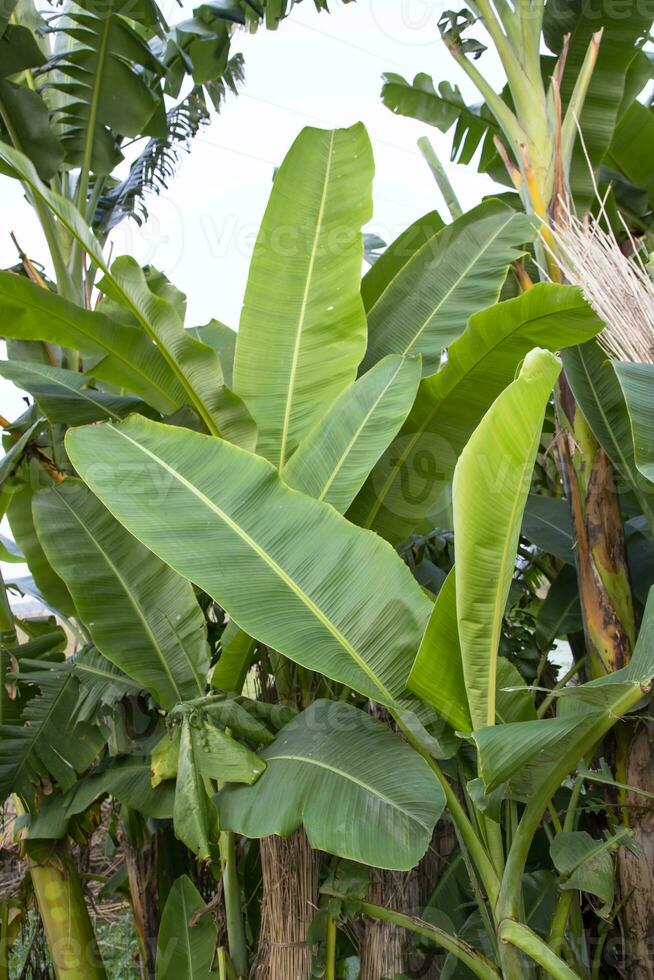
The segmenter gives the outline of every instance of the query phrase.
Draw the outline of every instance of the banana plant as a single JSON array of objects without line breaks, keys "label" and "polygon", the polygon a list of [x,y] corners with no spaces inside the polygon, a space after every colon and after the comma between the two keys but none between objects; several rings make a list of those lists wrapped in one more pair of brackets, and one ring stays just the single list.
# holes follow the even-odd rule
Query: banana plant
[{"label": "banana plant", "polygon": [[[388,108],[453,133],[452,158],[467,164],[481,145],[479,169],[513,186],[527,211],[541,218],[541,232],[535,248],[540,267],[555,281],[561,281],[566,264],[556,234],[592,209],[611,233],[617,248],[629,256],[643,241],[648,252],[650,179],[645,161],[651,113],[641,94],[650,77],[649,59],[644,49],[654,18],[652,5],[629,5],[628,16],[618,21],[607,3],[590,10],[573,3],[548,2],[531,9],[513,3],[499,8],[477,1],[467,10],[443,14],[439,26],[446,48],[479,91],[482,106],[466,106],[458,90],[420,74],[411,83],[394,74],[386,77],[382,97]],[[638,422],[632,435],[624,394],[636,385],[620,385],[619,369],[593,341],[563,352],[565,372],[558,390],[558,423],[561,428],[561,476],[571,508],[576,542],[576,562],[585,636],[587,676],[599,677],[626,664],[633,650],[644,594],[628,565],[635,562],[635,543],[617,492],[626,491],[646,528],[652,522],[649,488],[636,463]],[[651,896],[637,863],[627,854],[622,882],[625,905],[624,915],[637,976],[646,976],[649,970],[645,936],[651,931]],[[506,85],[500,94],[492,90],[477,63],[486,50],[474,36],[476,22],[485,26],[505,73]],[[618,777],[627,784],[637,765],[646,772],[652,765],[630,746],[630,737],[623,727],[618,738]],[[623,813],[640,837],[638,815]],[[595,298],[607,287],[607,279],[597,278]],[[639,369],[628,364],[623,375]],[[572,280],[585,284],[583,275]]]},{"label": "banana plant", "polygon": [[[617,828],[610,841],[580,839],[580,797],[596,748],[621,717],[640,709],[653,679],[649,603],[633,658],[625,669],[585,683],[530,689],[503,644],[512,590],[525,577],[523,519],[553,439],[550,400],[562,366],[556,352],[593,339],[603,325],[576,288],[548,283],[498,303],[504,278],[536,234],[532,219],[494,201],[446,227],[432,214],[422,219],[428,238],[412,229],[359,281],[373,161],[364,129],[302,131],[277,174],[252,261],[234,360],[231,398],[218,397],[224,374],[213,344],[225,354],[224,330],[186,331],[175,291],[125,257],[106,262],[101,244],[73,204],[44,185],[34,167],[16,149],[0,148],[0,155],[102,273],[103,303],[89,311],[12,273],[0,276],[5,335],[13,342],[64,345],[78,351],[80,372],[9,359],[3,372],[33,394],[37,415],[31,437],[11,459],[7,485],[24,499],[16,538],[53,600],[65,604],[86,645],[74,662],[19,662],[8,676],[18,691],[38,691],[4,734],[6,791],[17,793],[28,811],[27,841],[61,841],[106,794],[152,819],[172,819],[178,839],[222,881],[228,938],[213,963],[214,932],[190,881],[181,878],[168,896],[160,932],[156,975],[246,975],[249,959],[235,841],[305,831],[312,847],[334,857],[323,891],[327,976],[334,977],[346,919],[360,913],[396,923],[481,977],[523,978],[537,964],[557,978],[586,975],[565,942],[572,896],[601,895],[608,916],[614,855],[631,837]],[[475,909],[460,930],[373,904],[350,882],[349,863],[405,871],[420,861],[445,810],[456,829]],[[454,534],[454,565],[437,596],[421,587],[394,546],[430,522],[438,506],[389,493],[389,468],[376,475],[385,454],[414,449],[417,432],[433,439],[439,486],[448,490]],[[543,926],[528,917],[528,862],[544,832],[552,837],[553,911]],[[65,768],[31,715],[48,721],[43,699],[70,697],[63,751],[75,751],[83,724],[95,733]],[[101,723],[144,693],[154,706],[144,735],[106,742]],[[256,661],[269,666],[281,704],[252,698]],[[387,510],[382,538],[361,503],[375,494]],[[216,609],[229,625],[215,645],[203,609]],[[294,238],[290,259],[275,246],[282,215]],[[55,426],[67,430],[63,450],[50,457]],[[448,255],[468,242],[466,271]],[[565,560],[555,555],[544,568],[555,578]],[[385,325],[396,309],[401,330],[394,336]],[[16,745],[26,754],[16,774]]]}]

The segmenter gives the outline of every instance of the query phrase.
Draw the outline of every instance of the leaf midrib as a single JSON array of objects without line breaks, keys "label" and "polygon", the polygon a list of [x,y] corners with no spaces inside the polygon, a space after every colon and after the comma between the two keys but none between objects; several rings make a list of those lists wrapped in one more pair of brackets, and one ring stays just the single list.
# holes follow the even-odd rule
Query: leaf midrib
[{"label": "leaf midrib", "polygon": [[335,136],[335,130],[331,130],[323,186],[309,260],[304,290],[300,308],[291,364],[282,424],[278,468],[280,472],[286,461],[286,448],[291,411],[294,396],[301,343],[305,322],[309,298],[309,293],[313,278],[317,254],[318,243],[321,235],[332,167]]}]

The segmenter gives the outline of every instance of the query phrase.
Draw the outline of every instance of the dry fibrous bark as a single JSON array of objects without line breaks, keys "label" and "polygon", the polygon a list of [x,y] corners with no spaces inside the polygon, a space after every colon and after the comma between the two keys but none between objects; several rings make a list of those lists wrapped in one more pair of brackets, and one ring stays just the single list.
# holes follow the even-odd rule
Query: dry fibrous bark
[{"label": "dry fibrous bark", "polygon": [[[391,923],[367,919],[360,950],[361,960],[361,980],[391,980],[398,974],[406,971],[408,956],[407,944],[408,936],[407,931]],[[416,910],[419,900],[417,869],[407,873],[378,870],[372,871],[368,902],[400,910]]]},{"label": "dry fibrous bark", "polygon": [[128,841],[126,835],[123,835],[123,845],[134,920],[140,950],[139,965],[142,980],[154,980],[155,975],[156,945],[160,922],[157,881],[158,859],[157,836],[153,835],[150,841],[139,846],[135,846]]},{"label": "dry fibrous bark", "polygon": [[287,840],[274,836],[261,840],[261,860],[263,884],[262,916],[258,956],[254,971],[255,980],[308,980],[311,974],[311,949],[306,943],[307,932],[317,909],[319,884],[319,854],[311,849],[303,831],[299,831]]},{"label": "dry fibrous bark", "polygon": [[[368,900],[372,903],[421,917],[442,872],[456,846],[456,837],[451,825],[444,823],[436,827],[429,849],[417,867],[407,873],[373,870]],[[361,964],[361,980],[390,980],[400,973],[406,973],[421,980],[437,980],[441,973],[444,957],[435,947],[428,951],[424,948],[418,951],[411,951],[411,933],[390,923],[367,918],[360,946]]]},{"label": "dry fibrous bark", "polygon": [[[632,980],[654,980],[654,885],[654,802],[637,793],[628,792],[626,796],[626,802],[629,809],[629,821],[639,853],[623,848],[620,854],[618,869],[622,897],[625,902],[624,913],[628,942],[626,973]],[[627,784],[638,787],[646,792],[654,793],[654,725],[649,717],[646,723],[639,726],[630,744],[626,773]]]}]

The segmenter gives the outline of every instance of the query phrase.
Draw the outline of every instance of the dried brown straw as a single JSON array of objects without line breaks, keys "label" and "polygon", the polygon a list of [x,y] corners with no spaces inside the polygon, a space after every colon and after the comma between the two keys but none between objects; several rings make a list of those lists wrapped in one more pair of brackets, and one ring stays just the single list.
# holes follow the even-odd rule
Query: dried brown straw
[{"label": "dried brown straw", "polygon": [[626,255],[608,221],[602,222],[606,215],[602,200],[598,216],[589,216],[581,220],[564,204],[561,208],[561,218],[553,231],[556,253],[555,258],[568,282],[580,286],[586,298],[606,326],[597,339],[610,356],[620,360],[654,363],[654,284],[640,255],[638,247],[625,224],[632,257]]}]

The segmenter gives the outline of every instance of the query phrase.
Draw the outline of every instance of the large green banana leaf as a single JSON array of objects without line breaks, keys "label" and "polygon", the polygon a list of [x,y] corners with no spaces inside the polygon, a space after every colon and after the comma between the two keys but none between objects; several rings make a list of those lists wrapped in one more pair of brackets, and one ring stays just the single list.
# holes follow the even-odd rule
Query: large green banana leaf
[{"label": "large green banana leaf", "polygon": [[233,622],[229,622],[226,627],[221,637],[220,644],[221,650],[220,657],[211,675],[211,683],[213,687],[223,690],[241,692],[255,651],[256,641],[242,630]]},{"label": "large green banana leaf", "polygon": [[12,381],[20,388],[30,393],[35,399],[46,418],[52,423],[81,424],[108,418],[117,420],[132,412],[149,413],[148,406],[138,398],[118,395],[88,387],[92,380],[83,374],[34,362],[28,363],[12,360],[0,362],[0,376]]},{"label": "large green banana leaf", "polygon": [[575,561],[574,549],[575,545],[570,512],[570,504],[562,497],[549,497],[531,493],[525,506],[522,523],[522,534],[529,542],[548,554],[573,565]]},{"label": "large green banana leaf", "polygon": [[352,526],[330,506],[286,487],[271,464],[226,442],[134,416],[118,427],[111,423],[68,430],[67,443],[71,459],[91,489],[135,536],[184,576],[212,595],[244,631],[294,660],[388,705],[403,696],[409,670],[431,607],[403,561],[375,535]]},{"label": "large green banana leaf", "polygon": [[[0,460],[0,486],[20,466],[25,456],[32,438],[38,435],[38,430],[44,426],[44,420],[42,416],[38,416],[18,437],[15,441],[9,444],[7,439],[3,440],[5,453]],[[6,498],[3,505],[6,509]]]},{"label": "large green banana leaf", "polygon": [[[444,228],[436,223],[430,233],[428,224],[414,250],[408,249],[403,235],[379,258],[369,273],[377,283],[376,296],[367,306],[369,341],[362,367],[367,370],[386,354],[423,354],[423,376],[432,375],[439,365],[442,351],[463,332],[471,315],[497,301],[510,264],[522,256],[524,244],[533,240],[535,233],[532,220],[524,214],[519,214],[498,199],[483,203]],[[383,275],[386,279],[382,290],[378,288]]]},{"label": "large green banana leaf", "polygon": [[90,646],[75,655],[74,659],[66,662],[66,667],[72,671],[79,681],[80,686],[78,703],[76,709],[76,717],[80,720],[92,720],[105,705],[111,707],[128,695],[137,695],[143,691],[142,685],[130,678],[119,668],[108,660],[94,647]]},{"label": "large green banana leaf", "polygon": [[4,125],[0,127],[0,135],[10,127],[17,143],[33,162],[42,180],[50,180],[57,171],[62,162],[64,152],[61,144],[54,134],[48,109],[41,94],[25,85],[19,85],[5,78],[0,78],[0,116]]},{"label": "large green banana leaf", "polygon": [[557,717],[524,723],[516,723],[480,729],[473,736],[479,755],[480,773],[489,792],[507,783],[507,793],[520,800],[529,800],[538,790],[539,786],[560,768],[562,780],[599,743],[618,718],[634,708],[651,687],[654,676],[654,593],[650,592],[644,614],[642,626],[631,661],[625,668],[588,683],[563,689]]},{"label": "large green banana leaf", "polygon": [[162,412],[172,412],[184,403],[184,391],[162,355],[141,330],[118,323],[101,313],[88,311],[48,290],[41,288],[24,277],[0,271],[0,307],[3,337],[21,340],[46,341],[75,349],[94,360],[93,377],[131,391]]},{"label": "large green banana leaf", "polygon": [[214,349],[195,339],[189,330],[185,330],[182,318],[174,303],[153,291],[143,271],[132,257],[120,256],[112,265],[98,285],[111,299],[121,302],[135,317],[142,328],[157,345],[176,375],[186,394],[186,403],[192,406],[212,434],[220,435],[246,448],[253,449],[256,441],[255,425],[241,400],[225,386],[219,358]]},{"label": "large green banana leaf", "polygon": [[205,784],[205,778],[200,770],[194,751],[190,721],[185,717],[182,726],[179,742],[178,764],[173,815],[175,834],[197,858],[206,861],[211,855],[211,842],[216,839],[218,831],[217,811],[207,792],[213,791]]},{"label": "large green banana leaf", "polygon": [[143,271],[131,257],[123,256],[115,260],[110,269],[105,259],[99,242],[71,201],[52,191],[42,183],[33,165],[23,154],[0,142],[0,157],[29,188],[33,195],[46,206],[104,274],[101,284],[103,291],[122,303],[135,318],[143,331],[158,348],[185,394],[185,401],[195,410],[210,432],[224,436],[249,447],[254,445],[254,426],[242,402],[225,387],[218,357],[214,350],[194,339],[184,326],[179,314],[173,305],[150,289]]},{"label": "large green banana leaf", "polygon": [[420,251],[425,242],[432,240],[445,228],[445,223],[436,210],[422,216],[405,229],[379,256],[367,271],[361,282],[361,292],[366,312],[374,306],[391,281],[402,271],[409,257]]},{"label": "large green banana leaf", "polygon": [[298,136],[277,173],[252,258],[236,346],[233,385],[252,413],[259,431],[258,451],[281,470],[304,434],[343,389],[353,381],[366,346],[366,321],[360,294],[360,279],[363,250],[361,228],[371,216],[372,154],[368,136],[362,123],[350,128],[330,131],[306,127]]},{"label": "large green banana leaf", "polygon": [[399,355],[388,355],[341,394],[323,416],[306,435],[284,469],[283,478],[288,485],[318,499],[331,503],[341,514],[345,512],[364,483],[372,468],[399,430],[413,403],[420,379],[420,358],[405,358]]},{"label": "large green banana leaf", "polygon": [[548,592],[537,613],[535,637],[541,649],[549,647],[556,638],[580,631],[583,627],[576,569],[569,565],[565,565],[550,586]]},{"label": "large green banana leaf", "polygon": [[431,842],[432,830],[445,805],[443,790],[424,760],[384,724],[354,707],[343,703],[319,700],[295,718],[261,754],[268,767],[253,787],[226,787],[218,796],[221,825],[253,839],[275,833],[286,838],[303,825],[312,847],[368,865],[406,871],[418,862]]},{"label": "large green banana leaf", "polygon": [[185,875],[177,879],[170,890],[163,912],[157,943],[156,980],[210,980],[217,975],[211,968],[217,941],[217,926],[210,915],[201,916],[193,925],[191,923],[206,903],[190,879]]},{"label": "large green banana leaf", "polygon": [[650,163],[652,150],[654,146],[654,117],[651,108],[635,100],[618,121],[607,157],[606,162],[610,169],[622,174],[634,187],[645,191],[650,201],[654,190],[654,177]]},{"label": "large green banana leaf", "polygon": [[229,327],[217,320],[213,319],[201,326],[189,328],[190,333],[199,341],[214,349],[218,354],[226,384],[231,388],[233,384],[233,368],[237,333]]},{"label": "large green banana leaf", "polygon": [[[643,477],[652,484],[654,480],[654,364],[617,362],[615,368],[625,399],[631,424],[636,467],[642,476],[637,484],[643,487]],[[649,488],[645,483],[645,489]]]},{"label": "large green banana leaf", "polygon": [[200,696],[204,690],[204,678],[209,665],[209,652],[202,614],[191,585],[169,568],[122,527],[91,492],[78,480],[67,479],[63,483],[37,494],[34,503],[34,517],[40,541],[52,565],[66,583],[74,599],[77,611],[100,652],[150,692],[158,704],[167,709],[184,700]]},{"label": "large green banana leaf", "polygon": [[590,339],[603,327],[577,288],[541,283],[521,296],[475,314],[461,337],[449,347],[447,361],[435,375],[422,381],[413,408],[399,434],[374,469],[347,515],[356,523],[372,528],[394,544],[400,544],[431,515],[437,514],[447,501],[451,479],[459,454],[491,403],[512,380],[521,361],[533,346],[544,346],[554,351]]},{"label": "large green banana leaf", "polygon": [[[182,719],[180,735],[175,735],[166,759],[166,768],[170,771],[173,767],[175,746],[178,745],[174,810],[174,824],[176,836],[200,858],[205,859],[211,855],[211,842],[215,835],[217,813],[214,804],[208,795],[215,783],[222,784],[226,782],[253,784],[265,769],[266,764],[249,749],[212,724],[205,718],[193,719],[186,713]],[[162,778],[153,765],[153,785]]]},{"label": "large green banana leaf", "polygon": [[121,13],[133,18],[138,15],[133,6],[121,0],[109,0],[101,8],[86,3],[84,11],[73,7],[67,13],[65,29],[69,42],[56,60],[56,70],[49,78],[50,88],[57,92],[59,132],[69,166],[86,166],[96,173],[105,173],[115,164],[115,155],[107,151],[113,142],[105,127],[123,136],[165,136],[167,129],[159,79],[165,72],[164,66],[155,58],[146,41]]},{"label": "large green banana leaf", "polygon": [[496,723],[496,668],[502,621],[513,574],[523,512],[529,489],[547,403],[561,368],[561,363],[551,352],[537,349],[528,354],[518,378],[495,401],[471,437],[458,461],[453,482],[457,618],[463,669],[472,722],[475,729]]}]

